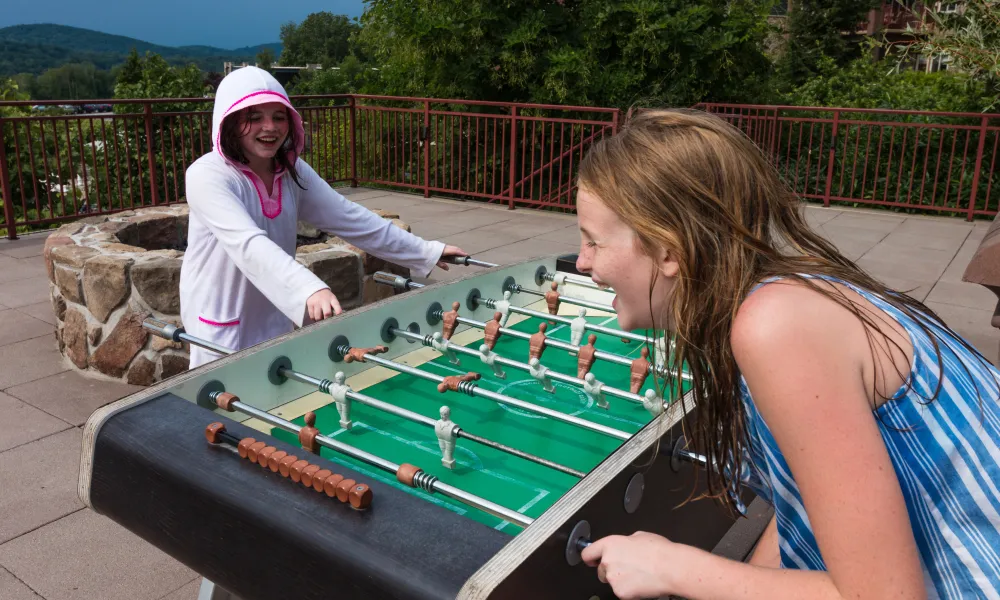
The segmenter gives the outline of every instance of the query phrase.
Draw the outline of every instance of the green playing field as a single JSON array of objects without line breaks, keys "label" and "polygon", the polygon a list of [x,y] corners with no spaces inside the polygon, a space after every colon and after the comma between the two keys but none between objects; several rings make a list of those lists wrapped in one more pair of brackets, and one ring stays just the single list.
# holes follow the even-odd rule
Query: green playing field
[{"label": "green playing field", "polygon": [[[411,463],[440,478],[444,482],[534,518],[542,513],[579,481],[575,477],[460,437],[456,444],[454,469],[444,468],[434,429],[355,402],[351,406],[352,429],[340,428],[337,407],[332,403],[316,411],[316,426],[322,434],[397,463]],[[617,439],[486,399],[455,392],[439,393],[432,382],[404,374],[398,374],[360,392],[437,420],[442,404],[451,407],[451,419],[465,431],[587,473],[623,443]],[[598,408],[579,387],[554,381],[555,393],[549,393],[527,372],[505,366],[506,379],[501,379],[475,356],[457,354],[461,365],[452,365],[444,355],[418,367],[442,377],[476,371],[483,375],[477,383],[481,388],[582,418],[633,434],[650,421],[651,417],[641,404],[606,395],[610,408]],[[368,478],[395,486],[494,528],[516,534],[519,527],[452,499],[399,484],[394,475],[322,447],[322,456],[354,469]],[[605,385],[629,390],[629,367],[597,360],[590,371]],[[557,348],[547,347],[541,362],[550,369],[575,377],[577,370],[576,356]],[[494,349],[501,356],[526,363],[528,359],[528,341],[501,335]],[[633,358],[639,354],[640,344],[598,334],[597,349]],[[548,337],[568,342],[571,334],[568,325],[549,325]],[[530,333],[537,331],[539,320],[527,319],[510,328]],[[588,317],[590,322],[616,328],[615,317]],[[275,429],[271,435],[297,445],[297,436]],[[653,377],[648,377],[644,389],[654,387]],[[481,340],[469,346],[478,349]],[[408,343],[398,338],[393,344]],[[303,417],[294,422],[303,426]]]}]

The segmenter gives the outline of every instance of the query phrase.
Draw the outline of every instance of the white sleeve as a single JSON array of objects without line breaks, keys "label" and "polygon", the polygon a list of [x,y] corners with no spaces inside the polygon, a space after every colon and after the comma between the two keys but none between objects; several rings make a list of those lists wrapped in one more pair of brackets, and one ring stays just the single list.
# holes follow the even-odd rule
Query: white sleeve
[{"label": "white sleeve", "polygon": [[364,207],[349,200],[337,192],[306,163],[300,159],[296,161],[296,168],[305,189],[298,194],[301,200],[298,207],[299,218],[322,230],[333,234],[374,256],[407,268],[422,277],[428,276],[440,259],[445,246],[442,242],[425,240],[398,227]]},{"label": "white sleeve", "polygon": [[264,230],[259,228],[240,200],[232,181],[209,168],[196,167],[187,170],[185,186],[190,213],[195,216],[209,229],[225,252],[252,284],[279,310],[298,326],[302,325],[307,300],[312,294],[329,286],[270,239]]}]

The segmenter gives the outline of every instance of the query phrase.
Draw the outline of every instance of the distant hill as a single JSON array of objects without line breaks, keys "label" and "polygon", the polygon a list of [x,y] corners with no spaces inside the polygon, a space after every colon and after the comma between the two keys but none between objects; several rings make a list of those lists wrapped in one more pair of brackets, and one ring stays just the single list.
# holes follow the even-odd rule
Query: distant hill
[{"label": "distant hill", "polygon": [[252,62],[257,53],[265,47],[271,48],[276,56],[281,53],[281,43],[272,43],[229,50],[210,46],[191,46],[173,47],[154,44],[130,37],[109,34],[87,29],[51,24],[31,24],[0,28],[0,77],[10,76],[19,73],[30,73],[39,74],[48,69],[75,62],[91,62],[100,68],[107,69],[122,62],[133,47],[141,54],[148,52],[157,53],[173,64],[195,63],[204,71],[221,71],[223,61]]}]

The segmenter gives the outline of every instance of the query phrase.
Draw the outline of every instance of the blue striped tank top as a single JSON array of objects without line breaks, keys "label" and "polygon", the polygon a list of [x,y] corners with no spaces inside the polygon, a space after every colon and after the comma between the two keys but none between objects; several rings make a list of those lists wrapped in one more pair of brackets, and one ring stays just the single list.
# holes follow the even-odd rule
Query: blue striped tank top
[{"label": "blue striped tank top", "polygon": [[[930,338],[912,319],[873,293],[832,278],[822,277],[847,286],[893,318],[907,331],[914,350],[910,376],[913,389],[903,388],[873,412],[901,486],[919,553],[929,598],[1000,598],[1000,399],[996,396],[1000,371],[961,345],[955,336],[923,316],[918,317],[936,335],[941,355],[938,359]],[[741,391],[750,437],[742,478],[745,484],[775,507],[782,568],[826,570],[796,483],[778,446],[757,409],[745,381],[741,379]],[[940,380],[941,388],[935,401],[927,403]]]}]

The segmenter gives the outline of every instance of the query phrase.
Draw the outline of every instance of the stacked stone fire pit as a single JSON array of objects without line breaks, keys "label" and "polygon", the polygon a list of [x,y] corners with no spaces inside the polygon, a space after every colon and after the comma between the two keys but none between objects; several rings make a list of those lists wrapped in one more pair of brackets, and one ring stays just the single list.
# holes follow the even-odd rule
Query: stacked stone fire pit
[{"label": "stacked stone fire pit", "polygon": [[[49,278],[52,304],[58,322],[55,335],[61,353],[75,369],[97,377],[112,378],[138,385],[149,385],[188,369],[189,350],[186,344],[175,343],[153,336],[140,325],[149,316],[180,326],[179,279],[187,238],[188,206],[183,204],[169,207],[155,207],[83,219],[60,228],[48,236],[43,254]],[[336,237],[300,225],[296,259],[331,286],[345,311],[393,295],[393,289],[374,283],[372,276],[378,269],[408,276],[408,270],[370,255]],[[398,219],[398,215],[379,210],[374,211],[409,232],[409,226]]]}]

